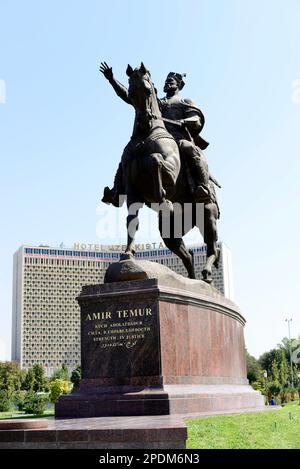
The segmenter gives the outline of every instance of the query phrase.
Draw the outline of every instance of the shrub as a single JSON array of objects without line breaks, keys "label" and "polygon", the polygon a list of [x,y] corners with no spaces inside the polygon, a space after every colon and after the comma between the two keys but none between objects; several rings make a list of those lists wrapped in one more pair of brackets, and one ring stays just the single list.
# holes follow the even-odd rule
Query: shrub
[{"label": "shrub", "polygon": [[16,406],[19,411],[21,411],[23,410],[26,397],[27,393],[26,391],[17,391],[13,393],[12,400],[13,404]]},{"label": "shrub", "polygon": [[24,410],[26,414],[42,415],[44,412],[46,408],[47,402],[48,404],[48,399],[47,397],[43,395],[39,395],[31,392],[28,392],[25,399],[24,406]]},{"label": "shrub", "polygon": [[57,369],[53,374],[51,378],[51,381],[53,381],[57,379],[59,379],[68,381],[69,377],[69,373],[68,368],[64,363],[61,368]]},{"label": "shrub", "polygon": [[50,383],[50,401],[53,403],[57,402],[58,398],[62,395],[68,393],[70,390],[70,382],[66,380],[58,379],[56,379]]},{"label": "shrub", "polygon": [[255,390],[259,391],[263,394],[265,394],[265,388],[263,384],[259,381],[255,381],[251,383],[252,388]]},{"label": "shrub", "polygon": [[0,389],[0,412],[5,412],[9,411],[11,406],[11,402],[8,391],[2,389],[1,391]]},{"label": "shrub", "polygon": [[70,379],[73,384],[74,389],[75,389],[79,386],[81,378],[81,366],[77,366],[72,372],[71,377]]}]

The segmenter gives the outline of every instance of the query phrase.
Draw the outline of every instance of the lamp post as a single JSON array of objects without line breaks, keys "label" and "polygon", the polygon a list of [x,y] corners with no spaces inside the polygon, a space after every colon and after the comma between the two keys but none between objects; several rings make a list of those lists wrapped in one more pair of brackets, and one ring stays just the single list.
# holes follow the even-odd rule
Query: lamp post
[{"label": "lamp post", "polygon": [[300,405],[300,373],[299,371],[297,375],[298,377],[298,389],[299,403],[299,407]]},{"label": "lamp post", "polygon": [[288,319],[284,319],[286,320],[284,321],[288,323],[289,343],[290,361],[291,375],[291,386],[294,390],[293,372],[292,359],[291,342],[290,326],[290,322],[292,322],[292,318]]},{"label": "lamp post", "polygon": [[265,382],[265,389],[266,401],[266,405],[268,405],[268,401],[267,388],[267,378],[268,374],[266,370],[265,370],[263,374]]}]

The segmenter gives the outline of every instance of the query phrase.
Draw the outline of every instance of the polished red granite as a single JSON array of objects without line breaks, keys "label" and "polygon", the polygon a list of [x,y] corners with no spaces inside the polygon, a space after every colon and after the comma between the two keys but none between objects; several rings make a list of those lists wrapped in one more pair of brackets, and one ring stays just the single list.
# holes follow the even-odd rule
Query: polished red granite
[{"label": "polished red granite", "polygon": [[263,409],[264,403],[261,394],[250,387],[247,381],[243,330],[245,321],[236,305],[222,296],[218,291],[200,281],[186,280],[178,277],[162,281],[151,279],[88,286],[84,287],[78,299],[81,309],[81,346],[83,378],[79,388],[72,393],[61,397],[56,405],[56,418],[69,418],[107,416],[184,414],[194,412],[241,410],[248,408]]},{"label": "polished red granite", "polygon": [[52,419],[46,420],[49,428],[37,430],[0,430],[0,449],[164,449],[180,449],[185,448],[187,433],[186,426],[182,419],[177,416],[160,416],[156,417],[125,417],[95,418],[67,420],[56,420]]}]

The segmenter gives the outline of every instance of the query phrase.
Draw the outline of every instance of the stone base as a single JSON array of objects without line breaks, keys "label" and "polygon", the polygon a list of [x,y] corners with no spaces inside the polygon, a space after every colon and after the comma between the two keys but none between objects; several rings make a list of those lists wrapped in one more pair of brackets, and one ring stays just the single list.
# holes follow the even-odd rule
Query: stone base
[{"label": "stone base", "polygon": [[55,409],[56,418],[63,418],[181,414],[250,409],[264,409],[263,396],[249,386],[246,375],[245,347],[243,332],[245,321],[236,305],[222,296],[215,288],[201,281],[187,279],[176,274],[165,267],[145,261],[141,262],[129,260],[110,266],[107,277],[111,280],[129,276],[128,272],[158,277],[88,286],[84,287],[78,299],[81,307],[81,346],[82,378],[79,388],[74,393],[60,397]]},{"label": "stone base", "polygon": [[183,415],[194,413],[227,411],[238,412],[243,412],[243,409],[256,411],[263,410],[265,406],[261,394],[247,385],[164,385],[163,388],[150,388],[139,390],[134,387],[120,390],[114,389],[106,392],[99,388],[89,392],[82,391],[61,397],[56,406],[56,418],[67,418],[105,416],[131,416],[176,414]]},{"label": "stone base", "polygon": [[164,417],[137,417],[133,419],[128,417],[120,418],[99,418],[64,420],[48,420],[49,425],[47,430],[0,430],[0,449],[125,449],[185,449],[187,434],[186,426],[182,419],[178,417],[162,416]]}]

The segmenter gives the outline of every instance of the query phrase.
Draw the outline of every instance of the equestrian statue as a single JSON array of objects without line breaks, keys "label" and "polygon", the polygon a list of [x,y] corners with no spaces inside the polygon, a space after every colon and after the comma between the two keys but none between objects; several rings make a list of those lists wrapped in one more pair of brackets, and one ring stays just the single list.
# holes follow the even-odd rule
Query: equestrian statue
[{"label": "equestrian statue", "polygon": [[[164,89],[166,95],[163,99],[159,99],[149,72],[143,63],[134,70],[129,64],[126,71],[129,81],[128,89],[114,78],[112,68],[104,61],[100,67],[100,71],[110,83],[118,96],[135,108],[135,118],[132,136],[124,150],[115,176],[113,189],[105,188],[102,201],[118,207],[126,200],[128,210],[127,223],[127,246],[125,252],[126,256],[135,256],[134,244],[135,236],[138,226],[138,213],[144,204],[158,212],[160,234],[166,246],[181,259],[187,271],[189,278],[195,279],[193,255],[186,247],[182,237],[195,226],[202,230],[202,235],[207,247],[207,260],[201,275],[206,283],[212,283],[212,266],[218,267],[220,253],[217,244],[217,223],[220,213],[216,195],[215,186],[221,187],[214,177],[210,174],[206,158],[203,152],[209,145],[200,135],[205,122],[203,113],[191,99],[182,98],[179,93],[184,86],[184,74],[170,72],[166,79]],[[202,207],[203,224],[199,223],[199,207]],[[190,223],[185,223],[186,216],[190,217]],[[169,227],[166,231],[166,217],[169,222]],[[178,207],[182,209],[179,218]]]}]

